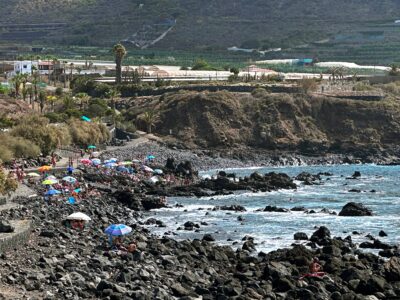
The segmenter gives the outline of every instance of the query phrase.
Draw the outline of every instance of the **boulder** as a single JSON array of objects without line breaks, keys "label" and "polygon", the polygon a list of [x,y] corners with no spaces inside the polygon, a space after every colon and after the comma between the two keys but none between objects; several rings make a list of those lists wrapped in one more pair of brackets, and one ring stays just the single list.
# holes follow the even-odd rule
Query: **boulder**
[{"label": "boulder", "polygon": [[384,268],[385,278],[389,281],[400,281],[400,258],[398,257],[391,257],[390,260],[384,263]]},{"label": "boulder", "polygon": [[13,226],[11,226],[8,222],[4,221],[0,221],[0,233],[11,233],[15,231],[13,230],[15,230]]},{"label": "boulder", "polygon": [[324,245],[328,243],[331,238],[329,229],[327,227],[323,226],[321,226],[313,233],[310,239],[310,241],[314,242],[320,245]]},{"label": "boulder", "polygon": [[266,212],[289,212],[289,210],[285,208],[281,208],[274,206],[269,206],[269,205],[265,207],[263,211]]},{"label": "boulder", "polygon": [[349,202],[343,207],[339,214],[339,216],[372,216],[372,211],[366,207],[362,204],[361,203]]},{"label": "boulder", "polygon": [[300,232],[298,232],[294,234],[294,240],[308,240],[308,237],[306,233]]}]

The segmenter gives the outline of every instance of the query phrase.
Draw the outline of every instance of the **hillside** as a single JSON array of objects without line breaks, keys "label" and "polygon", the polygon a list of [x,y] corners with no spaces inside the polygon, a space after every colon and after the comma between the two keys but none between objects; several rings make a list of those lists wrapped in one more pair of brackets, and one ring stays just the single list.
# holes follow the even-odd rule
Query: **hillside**
[{"label": "hillside", "polygon": [[[162,96],[159,100],[155,100],[145,108],[137,102],[128,112],[132,118],[153,107],[161,112],[160,117],[155,127],[155,131],[164,136],[171,134],[186,147],[216,149],[242,149],[248,147],[272,150],[276,149],[314,154],[318,154],[327,152],[354,153],[358,151],[369,153],[382,150],[397,151],[398,141],[400,137],[400,103],[396,100],[385,99],[377,102],[357,100],[342,100],[317,96],[308,96],[300,94],[270,94],[260,88],[252,94],[236,94],[223,91],[212,93],[183,92]],[[139,121],[138,126],[142,126]]]},{"label": "hillside", "polygon": [[350,1],[306,0],[209,0],[205,1],[189,0],[112,0],[0,0],[0,40],[17,43],[50,43],[89,46],[97,45],[108,46],[120,40],[126,40],[132,45],[165,49],[225,49],[232,46],[237,46],[262,48],[281,47],[285,51],[269,56],[295,56],[346,57],[369,61],[386,59],[391,60],[400,59],[394,51],[400,42],[400,27],[394,23],[398,16],[396,12],[400,9],[400,2],[395,0],[356,0]]}]

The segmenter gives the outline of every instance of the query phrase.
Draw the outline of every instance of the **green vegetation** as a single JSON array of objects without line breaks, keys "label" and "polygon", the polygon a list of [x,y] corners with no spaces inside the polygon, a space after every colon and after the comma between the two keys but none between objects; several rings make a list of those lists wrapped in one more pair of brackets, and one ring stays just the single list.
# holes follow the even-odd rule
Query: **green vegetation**
[{"label": "green vegetation", "polygon": [[14,191],[18,188],[18,184],[16,180],[13,177],[11,173],[7,174],[5,173],[4,169],[0,168],[0,195],[6,195]]}]

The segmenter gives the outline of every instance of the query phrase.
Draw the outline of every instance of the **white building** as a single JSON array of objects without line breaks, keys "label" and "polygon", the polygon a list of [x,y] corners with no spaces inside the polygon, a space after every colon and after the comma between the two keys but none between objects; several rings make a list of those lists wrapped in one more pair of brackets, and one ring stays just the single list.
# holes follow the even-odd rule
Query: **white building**
[{"label": "white building", "polygon": [[21,74],[31,74],[32,72],[33,67],[36,67],[34,68],[38,69],[38,62],[25,60],[27,61],[15,61],[14,64],[14,70],[12,75]]}]

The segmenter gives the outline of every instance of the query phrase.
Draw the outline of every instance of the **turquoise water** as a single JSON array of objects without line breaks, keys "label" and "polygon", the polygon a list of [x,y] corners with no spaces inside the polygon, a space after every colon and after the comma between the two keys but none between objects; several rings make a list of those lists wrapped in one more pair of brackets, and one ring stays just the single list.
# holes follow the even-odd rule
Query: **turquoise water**
[{"label": "turquoise water", "polygon": [[[294,243],[293,234],[299,231],[306,232],[309,236],[315,231],[315,227],[325,225],[331,230],[332,235],[344,237],[351,235],[355,242],[361,242],[366,240],[365,235],[370,234],[377,237],[380,230],[384,230],[389,236],[380,239],[385,242],[398,244],[400,240],[400,183],[399,178],[400,166],[350,165],[331,166],[285,167],[274,168],[232,169],[228,172],[234,172],[241,176],[249,175],[256,170],[261,173],[272,172],[283,172],[293,177],[304,171],[314,174],[321,172],[331,172],[334,176],[322,176],[321,185],[305,186],[298,182],[298,190],[283,190],[267,193],[238,193],[234,195],[200,198],[168,198],[168,205],[182,204],[183,208],[169,208],[152,211],[147,217],[151,216],[163,221],[167,225],[166,229],[149,226],[152,232],[161,235],[168,231],[173,231],[177,233],[174,239],[200,238],[206,233],[211,233],[220,244],[232,245],[232,241],[227,240],[239,241],[246,235],[252,235],[257,243],[257,250],[269,251],[282,247],[289,246]],[[318,212],[324,208],[338,212],[349,201],[361,202],[372,210],[375,215],[371,217],[341,217]],[[306,208],[315,210],[317,214],[306,214],[302,212],[277,213],[269,212],[255,212],[268,205],[273,205],[290,209],[296,206],[302,206]],[[187,221],[192,221],[196,223],[207,222],[209,226],[201,226],[199,232],[175,230]],[[214,206],[233,205],[243,205],[247,211],[241,213],[222,211],[210,211]],[[356,171],[360,171],[362,176],[359,180],[345,179],[351,176]],[[349,193],[349,189],[360,189],[362,193]],[[246,220],[242,223],[236,219],[240,215]],[[216,174],[215,170],[201,174]],[[352,235],[352,231],[358,231],[361,235]],[[376,189],[376,193],[369,192]]]}]

